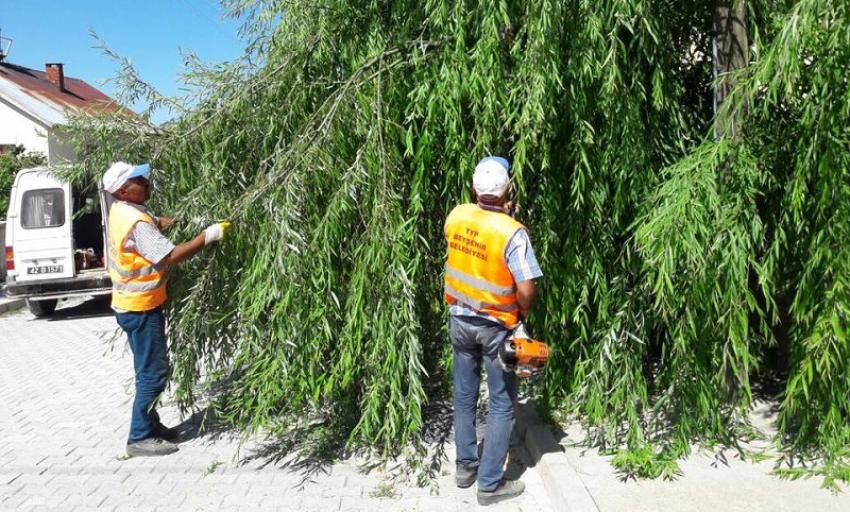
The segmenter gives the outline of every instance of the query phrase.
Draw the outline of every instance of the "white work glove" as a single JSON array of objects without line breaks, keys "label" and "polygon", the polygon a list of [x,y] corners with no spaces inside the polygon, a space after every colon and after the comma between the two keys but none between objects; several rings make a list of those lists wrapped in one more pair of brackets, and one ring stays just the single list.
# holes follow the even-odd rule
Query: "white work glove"
[{"label": "white work glove", "polygon": [[223,240],[225,238],[226,232],[230,226],[230,222],[226,221],[222,221],[211,225],[204,230],[205,242],[206,246],[212,242]]}]

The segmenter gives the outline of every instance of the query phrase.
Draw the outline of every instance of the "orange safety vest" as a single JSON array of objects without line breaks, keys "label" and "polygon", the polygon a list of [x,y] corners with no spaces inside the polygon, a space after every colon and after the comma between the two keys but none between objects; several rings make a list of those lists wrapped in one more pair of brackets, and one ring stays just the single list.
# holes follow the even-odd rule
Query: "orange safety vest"
[{"label": "orange safety vest", "polygon": [[135,251],[127,251],[124,247],[126,239],[137,222],[145,222],[156,225],[152,217],[127,203],[116,200],[111,206],[108,219],[109,251],[109,273],[113,283],[112,306],[121,310],[138,312],[152,310],[164,303],[166,299],[166,269],[161,265],[154,265]]},{"label": "orange safety vest", "polygon": [[448,255],[445,271],[445,299],[450,304],[461,302],[495,319],[510,328],[518,323],[519,306],[517,302],[516,285],[505,256],[507,245],[513,235],[525,226],[506,214],[483,209],[475,204],[465,204],[455,207],[446,220],[445,233],[448,245]]}]

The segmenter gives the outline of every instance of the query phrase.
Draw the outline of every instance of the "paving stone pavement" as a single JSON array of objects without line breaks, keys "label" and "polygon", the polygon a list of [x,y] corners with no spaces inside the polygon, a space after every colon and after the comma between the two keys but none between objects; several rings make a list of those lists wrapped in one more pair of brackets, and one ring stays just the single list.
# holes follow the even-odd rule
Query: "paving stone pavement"
[{"label": "paving stone pavement", "polygon": [[[700,512],[795,512],[799,511],[850,512],[850,488],[842,486],[842,492],[834,493],[821,487],[822,481],[820,477],[795,480],[783,479],[771,474],[777,461],[772,457],[759,462],[741,459],[733,449],[702,450],[697,447],[692,455],[679,461],[681,474],[672,480],[624,480],[611,464],[612,456],[600,454],[598,449],[587,448],[584,428],[577,424],[570,424],[560,435],[566,459],[592,497],[599,512],[662,512],[677,511]],[[755,452],[775,455],[770,439],[775,432],[773,425],[776,415],[773,404],[761,402],[755,407],[750,416],[753,426],[767,435],[766,439],[743,443],[744,447]]]},{"label": "paving stone pavement", "polygon": [[[265,445],[261,437],[240,442],[232,432],[202,434],[180,444],[180,452],[167,457],[125,459],[124,454],[133,391],[132,358],[122,337],[113,342],[118,327],[105,302],[90,300],[61,304],[53,319],[35,319],[26,309],[0,315],[0,482],[0,510],[114,510],[119,511],[164,510],[191,511],[221,510],[234,511],[261,510],[291,511],[360,510],[372,512],[449,510],[551,511],[540,477],[528,463],[527,453],[518,452],[521,462],[509,468],[526,482],[527,492],[517,499],[486,508],[477,506],[474,488],[460,490],[453,483],[453,448],[449,442],[434,489],[389,480],[387,474],[376,470],[365,475],[355,460],[342,461],[310,473],[296,465],[285,466],[254,455]],[[184,420],[168,398],[159,411],[165,423],[173,426]]]}]

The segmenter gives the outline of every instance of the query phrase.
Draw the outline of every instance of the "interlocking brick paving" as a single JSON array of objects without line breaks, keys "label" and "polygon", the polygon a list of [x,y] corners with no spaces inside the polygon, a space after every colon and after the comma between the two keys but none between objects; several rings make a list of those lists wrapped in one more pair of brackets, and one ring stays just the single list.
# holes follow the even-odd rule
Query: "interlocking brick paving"
[{"label": "interlocking brick paving", "polygon": [[[0,314],[0,510],[117,510],[239,511],[243,510],[310,511],[342,510],[385,511],[468,510],[477,508],[474,488],[458,490],[453,483],[453,454],[450,436],[434,488],[420,488],[410,482],[392,482],[387,474],[377,470],[364,474],[359,464],[352,460],[320,465],[294,464],[292,456],[279,460],[264,455],[275,442],[258,437],[241,441],[235,431],[215,427],[196,435],[199,415],[181,418],[176,406],[167,398],[159,411],[165,424],[178,425],[190,438],[180,444],[180,452],[167,457],[127,459],[124,454],[133,392],[132,356],[105,301],[88,300],[63,303],[51,319],[35,319],[26,309]],[[521,464],[512,468],[528,484],[528,492],[519,498],[485,509],[496,511],[545,511],[550,509],[539,475]]]}]

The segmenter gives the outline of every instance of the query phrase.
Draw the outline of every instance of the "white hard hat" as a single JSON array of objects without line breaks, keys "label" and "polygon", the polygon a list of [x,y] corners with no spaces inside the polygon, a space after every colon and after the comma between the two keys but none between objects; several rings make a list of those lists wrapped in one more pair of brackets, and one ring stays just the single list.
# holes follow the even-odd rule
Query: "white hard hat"
[{"label": "white hard hat", "polygon": [[510,181],[509,171],[510,165],[506,159],[499,157],[486,157],[479,162],[476,167],[473,176],[473,187],[476,193],[480,196],[488,196],[501,197],[508,188]]},{"label": "white hard hat", "polygon": [[151,171],[150,164],[134,165],[123,162],[116,162],[107,170],[102,179],[103,186],[104,190],[110,193],[114,193],[128,180],[132,178],[141,176],[148,177]]}]

